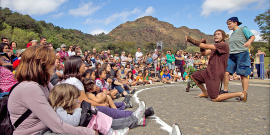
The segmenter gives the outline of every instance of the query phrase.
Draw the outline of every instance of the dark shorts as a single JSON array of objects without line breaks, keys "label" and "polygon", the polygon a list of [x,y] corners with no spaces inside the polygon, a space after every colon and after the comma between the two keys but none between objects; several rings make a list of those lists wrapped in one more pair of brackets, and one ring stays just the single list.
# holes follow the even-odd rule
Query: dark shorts
[{"label": "dark shorts", "polygon": [[251,68],[250,70],[251,63],[249,53],[248,51],[244,52],[236,54],[230,54],[229,57],[227,65],[228,64],[226,71],[227,73],[228,71],[231,75],[236,72],[237,75],[246,76],[250,75],[251,73]]},{"label": "dark shorts", "polygon": [[212,99],[216,99],[217,98],[219,94],[219,90],[221,81],[222,80],[220,76],[214,75],[211,76],[211,78],[207,76],[206,70],[201,70],[199,71],[198,71],[192,74],[192,77],[196,80],[197,80],[199,84],[205,83],[207,92],[209,97]]}]

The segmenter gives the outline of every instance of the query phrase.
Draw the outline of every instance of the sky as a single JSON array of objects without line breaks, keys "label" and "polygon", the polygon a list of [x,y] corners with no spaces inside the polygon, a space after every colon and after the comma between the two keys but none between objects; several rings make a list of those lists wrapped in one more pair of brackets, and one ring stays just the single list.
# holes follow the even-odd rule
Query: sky
[{"label": "sky", "polygon": [[133,21],[144,16],[151,16],[155,17],[160,21],[168,22],[177,28],[183,26],[187,26],[188,28],[201,30],[204,34],[213,34],[215,30],[220,29],[224,30],[224,31],[229,34],[233,32],[227,29],[226,21],[231,17],[238,17],[239,21],[243,23],[241,26],[247,26],[254,34],[257,41],[261,40],[259,27],[254,21],[256,16],[265,12],[270,6],[269,0],[165,0],[90,0],[0,0],[0,7],[9,7],[12,11],[16,11],[23,14],[27,14],[38,21],[42,20],[67,29],[76,29],[86,33],[95,35],[103,32],[107,34],[117,26],[128,21]]}]

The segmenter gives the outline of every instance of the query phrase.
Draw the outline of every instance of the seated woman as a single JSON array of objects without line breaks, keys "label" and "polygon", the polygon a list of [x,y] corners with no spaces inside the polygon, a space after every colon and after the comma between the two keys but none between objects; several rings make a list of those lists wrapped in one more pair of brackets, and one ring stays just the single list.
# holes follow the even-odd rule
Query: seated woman
[{"label": "seated woman", "polygon": [[0,99],[3,96],[8,94],[12,86],[18,82],[16,81],[18,80],[14,79],[14,75],[11,71],[7,69],[3,66],[4,62],[3,57],[7,55],[6,53],[0,53],[0,79],[1,77],[0,82]]},{"label": "seated woman", "polygon": [[178,74],[174,74],[174,70],[172,68],[171,70],[170,68],[169,73],[172,78],[174,82],[178,82],[176,81],[181,79],[181,78]]},{"label": "seated woman", "polygon": [[8,44],[4,43],[0,43],[0,53],[6,53],[7,55],[2,55],[3,64],[1,65],[8,66],[12,67],[13,66],[12,62],[13,63],[11,59],[8,55],[9,54],[10,50]]},{"label": "seated woman", "polygon": [[49,103],[48,99],[50,91],[53,87],[49,82],[50,80],[50,76],[54,74],[55,55],[54,51],[47,46],[42,46],[38,45],[36,46],[32,46],[26,49],[21,58],[19,66],[15,74],[15,78],[20,82],[13,90],[9,97],[7,106],[10,114],[10,118],[12,125],[20,117],[29,109],[32,111],[31,115],[25,119],[13,133],[14,135],[29,134],[36,134],[43,131],[49,128],[56,133],[63,134],[80,134],[84,135],[95,134],[95,132],[93,129],[82,127],[75,127],[62,121],[57,114],[53,109]]},{"label": "seated woman", "polygon": [[110,107],[115,109],[124,110],[126,106],[124,102],[122,102],[114,103],[111,97],[112,96],[107,95],[106,91],[100,92],[100,88],[96,86],[93,80],[91,79],[86,78],[82,80],[82,82],[84,86],[85,92],[87,97],[92,100],[98,103],[104,104],[105,103],[109,104],[109,108]]},{"label": "seated woman", "polygon": [[126,80],[127,84],[134,86],[137,85],[137,82],[133,75],[132,71],[128,71],[128,73],[126,75]]}]

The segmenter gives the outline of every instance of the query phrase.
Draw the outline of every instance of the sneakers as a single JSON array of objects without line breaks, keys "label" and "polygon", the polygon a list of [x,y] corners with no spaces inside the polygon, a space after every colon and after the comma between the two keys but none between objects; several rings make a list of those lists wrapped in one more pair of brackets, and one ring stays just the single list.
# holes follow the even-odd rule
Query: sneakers
[{"label": "sneakers", "polygon": [[154,108],[150,107],[146,109],[145,112],[145,118],[150,117],[148,116],[153,116],[155,114],[153,109]]},{"label": "sneakers", "polygon": [[133,106],[131,100],[130,101],[131,96],[130,95],[126,95],[124,100],[121,102],[125,102],[126,104],[126,108],[132,108]]},{"label": "sneakers", "polygon": [[151,80],[149,80],[150,84],[153,84]]},{"label": "sneakers", "polygon": [[181,135],[181,132],[179,127],[178,124],[173,124],[173,128],[171,134],[169,135]]},{"label": "sneakers", "polygon": [[220,94],[227,93],[228,93],[228,91],[222,90],[221,89]]},{"label": "sneakers", "polygon": [[145,124],[145,104],[142,100],[139,105],[139,108],[134,112],[133,113],[133,114],[137,119],[138,120],[137,125],[144,126]]},{"label": "sneakers", "polygon": [[173,81],[169,83],[171,84],[175,83],[173,82]]},{"label": "sneakers", "polygon": [[135,87],[131,92],[130,90],[130,94],[134,94],[135,92]]},{"label": "sneakers", "polygon": [[108,135],[128,135],[129,129],[128,127],[127,127],[123,129],[115,130],[111,128],[107,134]]}]

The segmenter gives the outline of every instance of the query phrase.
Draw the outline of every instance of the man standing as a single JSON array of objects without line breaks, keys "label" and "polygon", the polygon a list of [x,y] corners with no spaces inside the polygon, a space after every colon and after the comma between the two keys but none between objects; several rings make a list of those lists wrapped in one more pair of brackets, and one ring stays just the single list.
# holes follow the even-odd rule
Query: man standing
[{"label": "man standing", "polygon": [[40,39],[40,45],[46,45],[46,38],[43,36],[41,36]]},{"label": "man standing", "polygon": [[265,52],[261,52],[260,48],[259,50],[258,48],[258,53],[256,53],[255,58],[255,65],[257,70],[257,74],[258,78],[262,77],[260,75],[260,56],[262,53],[265,57],[266,56]]},{"label": "man standing", "polygon": [[155,51],[155,52],[152,57],[154,61],[154,70],[156,74],[156,70],[158,62],[158,52],[156,48]]},{"label": "man standing", "polygon": [[37,45],[38,43],[38,41],[36,40],[32,40],[31,42],[31,46]]},{"label": "man standing", "polygon": [[[211,54],[210,55],[209,65],[206,70],[202,70],[195,72],[191,75],[191,78],[197,85],[202,91],[202,93],[196,96],[199,97],[210,97],[212,101],[217,102],[225,100],[231,98],[236,97],[240,97],[241,101],[246,101],[247,99],[247,94],[245,91],[241,92],[233,93],[229,93],[219,94],[220,83],[224,77],[223,77],[226,70],[228,58],[229,56],[229,45],[225,43],[226,33],[222,30],[216,30],[214,34],[214,39],[215,43],[214,45],[206,44],[206,40],[202,38],[201,42],[195,40],[190,37],[190,36],[186,37],[187,42],[189,42],[199,47],[200,47],[200,51],[203,56]],[[206,86],[206,90],[205,88],[204,84],[204,82]]]},{"label": "man standing", "polygon": [[93,53],[96,57],[96,50],[97,49],[93,48]]},{"label": "man standing", "polygon": [[53,48],[52,43],[46,43],[47,47],[48,45],[50,49],[53,50]]},{"label": "man standing", "polygon": [[121,54],[121,58],[120,56],[121,62],[121,66],[122,64],[125,68],[127,61],[127,56],[126,58],[124,50]]},{"label": "man standing", "polygon": [[251,73],[251,68],[250,70],[251,63],[248,50],[251,44],[255,39],[255,37],[253,33],[246,27],[238,27],[243,23],[239,22],[239,21],[237,17],[232,17],[227,20],[227,23],[229,30],[233,30],[233,32],[231,36],[229,41],[230,55],[228,61],[227,68],[224,77],[223,81],[224,85],[224,90],[221,91],[221,93],[228,93],[229,75],[231,75],[236,72],[237,75],[240,75],[243,89],[243,91],[247,92],[249,83],[248,77]]},{"label": "man standing", "polygon": [[142,61],[143,55],[141,51],[141,48],[139,46],[137,49],[137,53],[136,51],[135,56],[137,62],[135,63],[140,63],[141,59]]}]

